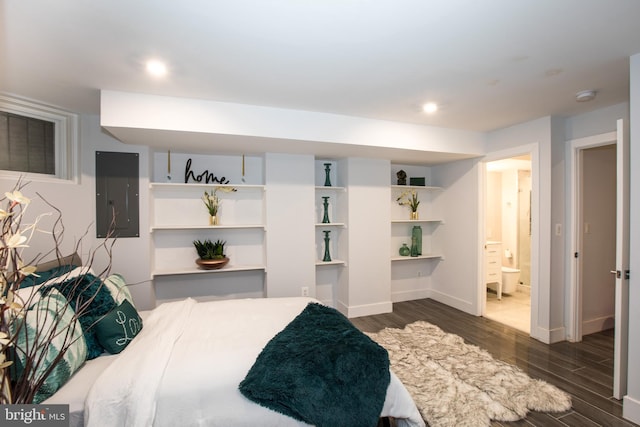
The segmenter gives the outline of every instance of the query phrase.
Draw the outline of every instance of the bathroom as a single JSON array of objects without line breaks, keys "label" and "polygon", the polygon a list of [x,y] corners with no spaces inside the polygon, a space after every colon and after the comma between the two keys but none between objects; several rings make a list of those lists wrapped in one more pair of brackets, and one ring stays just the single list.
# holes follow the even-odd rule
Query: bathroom
[{"label": "bathroom", "polygon": [[516,328],[526,333],[530,333],[531,247],[531,161],[530,154],[486,163],[486,197],[485,228],[486,242],[485,246],[486,296],[485,317],[489,318]]}]

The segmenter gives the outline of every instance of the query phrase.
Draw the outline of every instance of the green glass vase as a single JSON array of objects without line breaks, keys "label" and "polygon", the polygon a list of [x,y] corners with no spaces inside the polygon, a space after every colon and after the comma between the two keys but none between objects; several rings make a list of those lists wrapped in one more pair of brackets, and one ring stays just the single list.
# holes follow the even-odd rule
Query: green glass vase
[{"label": "green glass vase", "polygon": [[[422,230],[421,226],[413,226],[412,231],[412,241],[411,256],[419,256],[422,255]],[[414,254],[415,251],[415,255]]]},{"label": "green glass vase", "polygon": [[411,252],[410,248],[408,247],[406,243],[402,243],[402,245],[399,249],[399,255],[402,256],[409,256]]}]

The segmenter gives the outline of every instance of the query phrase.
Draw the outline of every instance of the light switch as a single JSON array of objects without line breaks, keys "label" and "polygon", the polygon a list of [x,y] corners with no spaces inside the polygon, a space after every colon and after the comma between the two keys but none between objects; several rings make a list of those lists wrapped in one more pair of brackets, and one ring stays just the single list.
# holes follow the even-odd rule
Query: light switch
[{"label": "light switch", "polygon": [[561,236],[562,234],[562,224],[555,224],[555,235],[557,236]]}]

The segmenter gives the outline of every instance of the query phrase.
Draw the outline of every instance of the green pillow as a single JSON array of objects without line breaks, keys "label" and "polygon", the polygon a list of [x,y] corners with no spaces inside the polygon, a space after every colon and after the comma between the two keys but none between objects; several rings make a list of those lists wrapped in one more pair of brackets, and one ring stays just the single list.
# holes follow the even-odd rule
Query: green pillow
[{"label": "green pillow", "polygon": [[135,309],[128,300],[124,300],[119,306],[115,308],[103,317],[95,326],[97,338],[99,342],[109,353],[116,354],[121,352],[133,339],[138,334],[142,328],[142,320]]},{"label": "green pillow", "polygon": [[78,319],[83,329],[87,348],[87,359],[90,360],[101,355],[104,350],[97,338],[94,328],[97,321],[103,316],[108,313],[118,305],[114,300],[108,288],[104,284],[102,280],[92,274],[88,273],[61,282],[48,285],[44,285],[40,292],[46,292],[47,289],[54,288],[64,295],[74,310],[79,311],[76,307],[82,307]]},{"label": "green pillow", "polygon": [[18,334],[15,348],[16,362],[12,374],[15,379],[23,375],[26,362],[25,352],[33,353],[34,345],[40,345],[43,351],[39,353],[40,363],[36,370],[29,375],[30,380],[42,377],[45,371],[51,366],[63,347],[67,347],[66,351],[34,396],[33,403],[39,403],[55,393],[73,374],[86,360],[87,348],[80,323],[75,319],[73,310],[63,295],[55,289],[50,289],[42,298],[27,311],[23,319],[17,318],[11,325],[12,332]]}]

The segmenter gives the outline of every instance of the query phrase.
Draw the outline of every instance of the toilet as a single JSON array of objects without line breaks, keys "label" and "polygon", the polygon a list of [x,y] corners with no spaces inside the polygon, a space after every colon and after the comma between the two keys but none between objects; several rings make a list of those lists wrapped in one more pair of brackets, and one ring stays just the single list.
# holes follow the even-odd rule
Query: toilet
[{"label": "toilet", "polygon": [[520,270],[518,269],[502,266],[502,280],[501,293],[509,294],[513,294],[517,290],[517,286],[519,282]]}]

